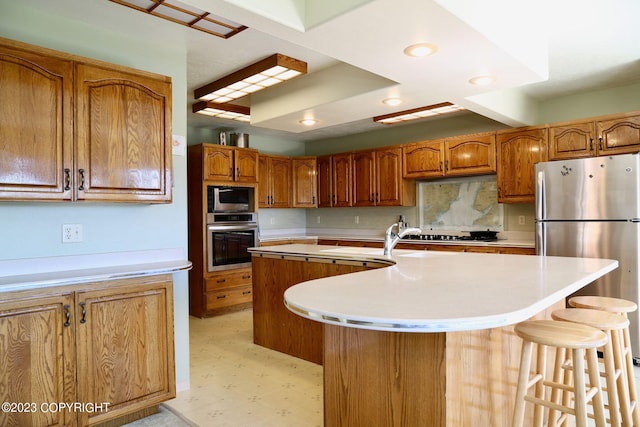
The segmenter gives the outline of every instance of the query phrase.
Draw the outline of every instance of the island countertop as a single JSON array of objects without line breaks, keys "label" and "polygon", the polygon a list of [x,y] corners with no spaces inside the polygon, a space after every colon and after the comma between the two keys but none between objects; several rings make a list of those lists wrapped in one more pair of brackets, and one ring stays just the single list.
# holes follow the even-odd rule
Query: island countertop
[{"label": "island countertop", "polygon": [[285,303],[290,310],[301,316],[324,323],[371,330],[404,332],[452,332],[496,328],[513,324],[527,319],[618,267],[618,261],[604,259],[430,251],[394,250],[391,258],[383,257],[381,249],[298,244],[252,248],[253,256],[288,257],[307,259],[383,263],[389,266],[367,271],[313,280],[295,285],[284,293]]}]

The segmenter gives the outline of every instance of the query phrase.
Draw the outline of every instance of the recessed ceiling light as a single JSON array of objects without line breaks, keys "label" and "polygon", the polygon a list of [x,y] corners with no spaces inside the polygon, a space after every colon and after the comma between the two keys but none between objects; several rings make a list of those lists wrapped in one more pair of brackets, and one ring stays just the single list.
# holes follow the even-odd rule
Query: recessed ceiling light
[{"label": "recessed ceiling light", "polygon": [[316,124],[317,124],[318,121],[312,118],[308,118],[306,119],[300,120],[299,123],[305,126],[312,126]]},{"label": "recessed ceiling light", "polygon": [[396,106],[400,105],[403,101],[401,99],[397,98],[388,98],[382,101],[382,102],[387,105],[390,106]]},{"label": "recessed ceiling light", "polygon": [[477,76],[470,79],[469,82],[470,83],[474,85],[481,86],[486,86],[492,84],[495,80],[495,78],[491,76],[485,75],[481,75],[483,76]]},{"label": "recessed ceiling light", "polygon": [[421,57],[431,55],[437,51],[437,46],[427,43],[421,43],[417,44],[411,45],[404,49],[405,55],[415,57]]}]

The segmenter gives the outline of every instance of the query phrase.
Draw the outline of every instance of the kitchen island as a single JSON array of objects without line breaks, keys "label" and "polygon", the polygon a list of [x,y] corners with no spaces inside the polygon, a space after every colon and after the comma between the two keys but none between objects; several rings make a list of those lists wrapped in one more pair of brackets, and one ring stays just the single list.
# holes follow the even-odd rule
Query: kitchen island
[{"label": "kitchen island", "polygon": [[510,424],[516,385],[521,341],[514,335],[512,325],[525,319],[548,316],[548,311],[564,306],[565,297],[616,268],[618,263],[612,260],[450,252],[411,251],[395,250],[392,258],[385,258],[380,249],[340,247],[317,245],[284,245],[253,249],[254,261],[259,257],[282,261],[298,259],[305,262],[369,262],[387,266],[344,275],[321,278],[294,285],[284,292],[284,304],[294,313],[323,325],[323,344],[325,426],[356,425],[421,426],[506,426]]}]

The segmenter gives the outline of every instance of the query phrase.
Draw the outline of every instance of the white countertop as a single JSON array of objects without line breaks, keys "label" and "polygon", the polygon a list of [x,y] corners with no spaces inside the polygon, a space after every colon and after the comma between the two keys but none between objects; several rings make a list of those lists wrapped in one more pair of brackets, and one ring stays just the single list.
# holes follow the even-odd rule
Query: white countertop
[{"label": "white countertop", "polygon": [[167,249],[119,252],[66,256],[7,260],[0,260],[0,293],[4,292],[83,283],[149,275],[158,275],[191,269],[191,262],[184,258],[183,250],[179,249]]},{"label": "white countertop", "polygon": [[[619,266],[615,260],[523,255],[514,255],[454,252],[399,250],[395,249],[389,267],[308,281],[291,287],[284,293],[285,303],[291,311],[306,318],[330,324],[367,329],[406,332],[443,332],[494,328],[513,324],[527,319]],[[385,260],[381,249],[296,244],[253,248],[253,254],[305,256],[352,260]]]}]

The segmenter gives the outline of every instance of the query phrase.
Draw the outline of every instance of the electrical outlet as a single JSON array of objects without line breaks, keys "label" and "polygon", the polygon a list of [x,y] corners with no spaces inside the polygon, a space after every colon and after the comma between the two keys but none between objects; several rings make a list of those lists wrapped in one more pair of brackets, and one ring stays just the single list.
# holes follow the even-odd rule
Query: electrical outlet
[{"label": "electrical outlet", "polygon": [[357,214],[354,218],[354,220],[355,224],[359,224],[359,217]]},{"label": "electrical outlet", "polygon": [[68,243],[81,242],[83,239],[83,229],[82,224],[62,224],[62,243]]},{"label": "electrical outlet", "polygon": [[320,224],[321,222],[320,216],[318,214],[317,219],[317,223]]},{"label": "electrical outlet", "polygon": [[273,225],[275,224],[275,219],[276,218],[272,217],[270,219],[270,224]]},{"label": "electrical outlet", "polygon": [[519,217],[518,215],[518,224],[521,225],[525,225],[525,217],[524,215],[520,215]]}]

